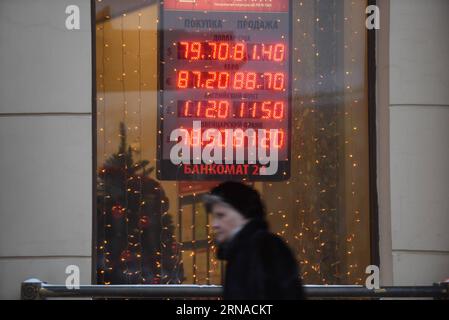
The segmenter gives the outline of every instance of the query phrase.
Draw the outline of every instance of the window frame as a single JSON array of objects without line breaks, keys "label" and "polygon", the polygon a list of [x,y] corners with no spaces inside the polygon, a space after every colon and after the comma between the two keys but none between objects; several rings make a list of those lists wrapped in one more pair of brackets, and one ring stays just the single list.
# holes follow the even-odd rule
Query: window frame
[{"label": "window frame", "polygon": [[[370,210],[369,214],[370,246],[370,261],[372,265],[380,266],[379,218],[377,182],[378,173],[377,156],[377,131],[376,120],[377,114],[376,110],[377,104],[376,98],[377,82],[376,75],[377,69],[376,65],[377,61],[376,56],[376,29],[366,30],[367,34],[367,86],[368,93],[367,97],[368,103],[368,138],[369,144],[368,148],[369,170],[369,206]],[[97,192],[97,103],[96,76],[96,26],[97,22],[96,11],[96,0],[90,0],[91,12],[90,11],[91,28],[91,64],[92,68],[91,81],[92,117],[91,127],[92,129],[92,226],[91,261],[91,284],[98,284],[97,269],[97,251],[96,247],[97,241],[97,208],[96,204]],[[377,5],[378,0],[367,0],[367,5]],[[117,16],[129,10],[123,10],[115,13],[113,16]],[[143,5],[135,5],[132,9],[138,9]],[[114,0],[117,2],[124,0]]]}]

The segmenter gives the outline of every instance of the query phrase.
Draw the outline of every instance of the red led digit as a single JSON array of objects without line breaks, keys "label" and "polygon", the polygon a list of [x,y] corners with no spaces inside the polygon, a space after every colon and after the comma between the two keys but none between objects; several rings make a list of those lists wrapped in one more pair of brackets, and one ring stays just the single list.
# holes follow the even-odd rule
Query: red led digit
[{"label": "red led digit", "polygon": [[274,137],[273,146],[278,149],[283,147],[284,143],[284,132],[281,128],[280,130],[278,130]]},{"label": "red led digit", "polygon": [[184,52],[184,58],[187,59],[188,59],[189,49],[189,43],[187,42],[180,42],[180,45],[185,47]]},{"label": "red led digit", "polygon": [[217,57],[217,43],[215,42],[209,42],[209,47],[210,45],[213,49],[212,50],[212,59],[216,59]]},{"label": "red led digit", "polygon": [[203,140],[203,144],[211,144],[209,143],[215,144],[214,137],[210,131],[209,130],[205,132],[205,139]]},{"label": "red led digit", "polygon": [[268,45],[262,44],[262,58],[265,58],[266,56],[266,60],[272,60],[272,53],[273,45]]},{"label": "red led digit", "polygon": [[227,43],[221,43],[219,44],[218,53],[218,60],[223,61],[228,60],[229,56],[229,44]]},{"label": "red led digit", "polygon": [[271,103],[271,101],[264,101],[262,104],[262,119],[267,119],[271,118],[272,114],[271,107],[270,109]]},{"label": "red led digit", "polygon": [[192,74],[196,76],[196,81],[195,88],[200,88],[201,82],[201,72],[199,71],[192,71]]},{"label": "red led digit", "polygon": [[274,104],[273,117],[275,119],[283,119],[284,117],[284,103],[282,102],[277,102]]},{"label": "red led digit", "polygon": [[283,119],[284,115],[284,103],[282,102],[275,102],[273,110],[273,118],[276,119]]},{"label": "red led digit", "polygon": [[260,137],[259,136],[260,141],[260,145],[268,149],[269,147],[269,141],[270,131],[266,131],[264,136]]},{"label": "red led digit", "polygon": [[233,137],[233,143],[234,147],[242,147],[244,143],[244,141],[243,132],[240,130],[236,131],[235,130]]},{"label": "red led digit", "polygon": [[236,74],[235,72],[233,84],[234,89],[240,90],[238,89],[243,89],[244,83],[244,73],[242,72],[237,72]]},{"label": "red led digit", "polygon": [[257,44],[253,45],[252,60],[258,60],[257,57],[257,45],[255,45]]},{"label": "red led digit", "polygon": [[248,136],[248,140],[251,137],[252,138],[251,141],[248,141],[248,144],[254,146],[254,147],[257,146],[257,134],[252,134],[254,135]]},{"label": "red led digit", "polygon": [[194,42],[191,44],[191,48],[190,50],[192,54],[191,59],[194,60],[199,60],[201,56],[201,43],[199,42]]},{"label": "red led digit", "polygon": [[256,118],[257,104],[257,102],[254,102],[251,109],[252,111],[252,118]]},{"label": "red led digit", "polygon": [[215,116],[217,106],[216,105],[216,101],[208,101],[207,103],[208,105],[206,109],[205,116],[207,118],[214,118]]},{"label": "red led digit", "polygon": [[201,129],[195,129],[197,130],[192,130],[191,138],[192,140],[191,145],[194,146],[200,146],[201,144]]},{"label": "red led digit", "polygon": [[229,82],[230,73],[226,72],[220,72],[218,76],[218,89],[224,89],[228,88]]},{"label": "red led digit", "polygon": [[284,89],[284,74],[282,73],[276,73],[274,76],[274,84],[273,86],[274,90],[278,90],[279,91],[283,89]]},{"label": "red led digit", "polygon": [[234,50],[234,54],[233,56],[234,60],[238,61],[242,61],[244,59],[245,53],[245,46],[243,43],[239,43],[235,45]]},{"label": "red led digit", "polygon": [[186,101],[184,107],[184,111],[183,113],[184,117],[190,117],[190,104],[193,102],[189,101]]},{"label": "red led digit", "polygon": [[270,141],[273,141],[273,147],[277,149],[279,149],[283,147],[285,134],[283,130],[281,129],[273,133],[270,131],[266,132],[266,136],[261,139],[261,144],[265,146],[266,148],[270,148]]},{"label": "red led digit", "polygon": [[225,142],[226,138],[225,129],[219,129],[219,130],[221,137],[221,143],[218,144],[218,146],[223,147],[227,146],[226,145],[226,140]]},{"label": "red led digit", "polygon": [[272,77],[273,79],[272,73],[269,73],[267,72],[263,74],[264,77],[265,89],[272,89]]},{"label": "red led digit", "polygon": [[229,102],[227,101],[219,101],[218,106],[218,115],[217,113],[218,118],[219,118],[223,119],[228,117],[229,107]]},{"label": "red led digit", "polygon": [[178,79],[177,84],[178,88],[187,88],[189,83],[189,72],[187,71],[180,71],[178,74]]},{"label": "red led digit", "polygon": [[214,86],[217,79],[217,72],[208,72],[208,74],[209,78],[206,81],[206,85],[205,85],[207,89],[214,89]]},{"label": "red led digit", "polygon": [[199,101],[197,102],[196,111],[196,115],[197,117],[201,117],[202,106],[201,101]]},{"label": "red led digit", "polygon": [[279,62],[283,61],[285,56],[285,45],[283,44],[276,44],[274,47],[274,55],[273,59],[274,61]]},{"label": "red led digit", "polygon": [[244,112],[245,102],[241,102],[240,106],[240,110],[239,114],[240,118],[243,118],[244,114]]},{"label": "red led digit", "polygon": [[249,72],[251,73],[247,73],[246,80],[246,89],[252,90],[256,88],[257,78],[257,74],[253,72]]}]

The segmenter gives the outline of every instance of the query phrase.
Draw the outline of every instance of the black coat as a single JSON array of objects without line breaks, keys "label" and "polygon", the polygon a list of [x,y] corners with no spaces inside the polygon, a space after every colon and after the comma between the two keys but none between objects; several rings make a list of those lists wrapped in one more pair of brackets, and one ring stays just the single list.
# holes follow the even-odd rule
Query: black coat
[{"label": "black coat", "polygon": [[229,243],[219,246],[217,254],[218,258],[227,262],[226,266],[223,299],[228,300],[252,300],[271,299],[276,300],[283,299],[288,300],[303,299],[303,293],[297,263],[291,251],[281,238],[269,232],[266,222],[259,220],[251,220],[239,231]]}]

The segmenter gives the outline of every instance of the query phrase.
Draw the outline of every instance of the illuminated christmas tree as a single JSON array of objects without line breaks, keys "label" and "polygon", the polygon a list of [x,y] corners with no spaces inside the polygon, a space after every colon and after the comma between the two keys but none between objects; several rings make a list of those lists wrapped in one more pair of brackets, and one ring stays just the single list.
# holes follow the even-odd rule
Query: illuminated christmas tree
[{"label": "illuminated christmas tree", "polygon": [[97,212],[97,246],[98,258],[97,267],[98,283],[113,284],[177,284],[183,281],[183,269],[177,243],[174,236],[174,227],[172,219],[168,212],[169,206],[169,201],[161,185],[155,180],[150,177],[155,167],[149,167],[149,160],[134,162],[132,149],[127,144],[126,129],[124,123],[120,123],[120,143],[118,151],[110,156],[105,162],[99,173],[98,179]]}]

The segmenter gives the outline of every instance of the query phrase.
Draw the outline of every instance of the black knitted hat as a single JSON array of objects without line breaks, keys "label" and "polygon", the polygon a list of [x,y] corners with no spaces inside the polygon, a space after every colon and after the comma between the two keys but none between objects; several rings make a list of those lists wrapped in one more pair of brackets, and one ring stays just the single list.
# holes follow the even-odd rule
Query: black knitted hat
[{"label": "black knitted hat", "polygon": [[212,205],[220,202],[224,202],[231,206],[248,219],[256,219],[265,220],[265,209],[258,191],[249,186],[239,182],[228,181],[223,183],[212,189],[210,193],[206,195],[204,199],[207,213],[211,212],[212,208]]}]

